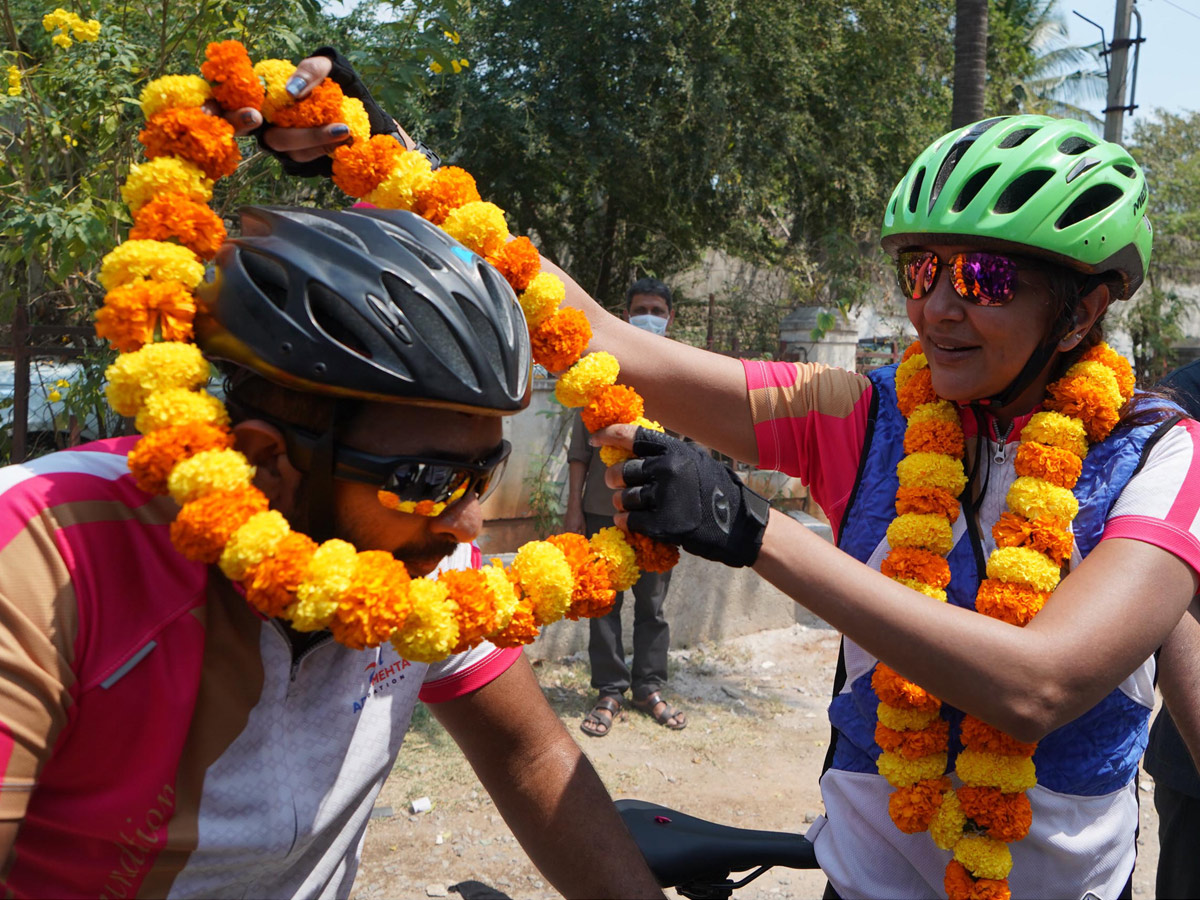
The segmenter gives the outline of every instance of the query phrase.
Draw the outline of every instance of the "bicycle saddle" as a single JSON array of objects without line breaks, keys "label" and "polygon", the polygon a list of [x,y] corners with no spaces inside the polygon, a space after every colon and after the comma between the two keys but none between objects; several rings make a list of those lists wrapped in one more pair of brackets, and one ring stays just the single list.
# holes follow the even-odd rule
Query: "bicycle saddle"
[{"label": "bicycle saddle", "polygon": [[728,873],[775,866],[803,869],[818,868],[813,845],[800,834],[743,829],[710,822],[656,804],[634,799],[615,800],[616,807],[660,885],[667,887],[709,878],[724,878]]}]

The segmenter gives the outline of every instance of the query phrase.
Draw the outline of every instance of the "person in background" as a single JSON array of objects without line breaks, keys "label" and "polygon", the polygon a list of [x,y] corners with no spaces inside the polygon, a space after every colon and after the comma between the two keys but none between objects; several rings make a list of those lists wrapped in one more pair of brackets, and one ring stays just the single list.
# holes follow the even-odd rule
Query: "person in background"
[{"label": "person in background", "polygon": [[[621,710],[625,692],[631,689],[631,703],[667,728],[678,731],[687,725],[686,716],[666,701],[661,692],[667,680],[667,657],[670,641],[669,626],[663,608],[672,573],[644,573],[633,588],[634,608],[632,671],[626,663],[622,635],[621,614],[624,592],[618,594],[610,614],[590,620],[589,653],[592,687],[598,691],[597,702],[581,723],[582,732],[598,738],[607,735]],[[612,491],[604,486],[605,465],[591,443],[578,411],[574,416],[569,452],[569,490],[565,522],[566,530],[590,536],[613,523]],[[674,319],[672,295],[668,285],[651,277],[636,280],[626,292],[626,307],[623,318],[640,329],[656,335],[665,335]]]}]

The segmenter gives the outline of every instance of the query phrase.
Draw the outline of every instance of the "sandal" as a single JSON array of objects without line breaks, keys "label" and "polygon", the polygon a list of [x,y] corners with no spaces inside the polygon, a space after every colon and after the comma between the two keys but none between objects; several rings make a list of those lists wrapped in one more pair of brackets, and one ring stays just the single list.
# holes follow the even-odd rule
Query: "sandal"
[{"label": "sandal", "polygon": [[661,695],[660,691],[655,691],[641,700],[634,699],[632,702],[634,707],[654,718],[657,723],[671,730],[681,730],[686,727],[687,723],[686,715],[669,704]]},{"label": "sandal", "polygon": [[580,728],[586,734],[593,737],[602,737],[608,734],[614,722],[623,717],[621,701],[616,695],[606,695],[600,697],[593,708],[585,717],[581,723]]}]

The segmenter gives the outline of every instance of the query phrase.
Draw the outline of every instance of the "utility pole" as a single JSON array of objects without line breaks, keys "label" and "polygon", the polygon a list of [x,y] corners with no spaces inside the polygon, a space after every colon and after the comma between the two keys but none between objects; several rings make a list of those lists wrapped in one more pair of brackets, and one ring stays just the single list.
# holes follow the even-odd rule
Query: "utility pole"
[{"label": "utility pole", "polygon": [[1104,139],[1111,142],[1121,142],[1123,133],[1123,119],[1126,108],[1126,77],[1128,69],[1128,49],[1132,42],[1129,37],[1131,19],[1135,0],[1117,0],[1114,25],[1114,36],[1110,45],[1111,55],[1108,74],[1108,84],[1105,114]]}]

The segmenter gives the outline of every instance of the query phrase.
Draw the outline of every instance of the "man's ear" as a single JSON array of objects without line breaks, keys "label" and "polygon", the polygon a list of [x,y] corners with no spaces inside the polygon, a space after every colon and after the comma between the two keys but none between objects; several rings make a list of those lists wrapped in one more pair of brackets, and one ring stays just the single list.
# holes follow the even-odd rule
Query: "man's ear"
[{"label": "man's ear", "polygon": [[266,495],[272,507],[288,517],[293,512],[297,495],[303,475],[291,462],[287,455],[286,442],[282,433],[277,427],[261,419],[248,419],[232,426],[236,447],[255,468],[254,485]]},{"label": "man's ear", "polygon": [[630,320],[629,308],[628,305],[621,311],[621,317],[624,321],[629,322]]}]

